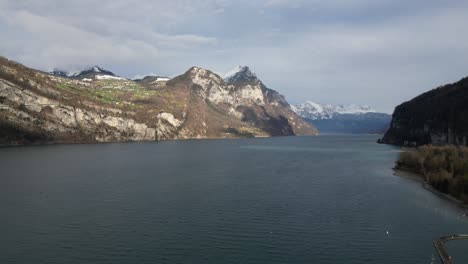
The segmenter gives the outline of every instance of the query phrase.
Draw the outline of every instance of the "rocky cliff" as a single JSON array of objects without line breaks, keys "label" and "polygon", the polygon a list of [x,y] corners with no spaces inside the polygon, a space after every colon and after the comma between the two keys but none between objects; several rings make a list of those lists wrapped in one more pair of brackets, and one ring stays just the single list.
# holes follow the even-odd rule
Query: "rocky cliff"
[{"label": "rocky cliff", "polygon": [[425,144],[432,144],[441,145],[446,144],[467,145],[468,131],[468,78],[464,78],[458,82],[436,88],[398,106],[394,111],[390,127],[381,141],[383,143],[412,146],[417,146]]},{"label": "rocky cliff", "polygon": [[[14,144],[72,142],[150,141],[172,139],[271,136],[302,135],[316,135],[317,131],[294,113],[284,98],[276,92],[267,88],[256,77],[248,82],[227,82],[215,73],[198,67],[193,67],[185,73],[170,80],[166,78],[147,78],[143,81],[132,81],[116,76],[95,66],[80,78],[60,72],[60,74],[40,72],[0,57],[0,144]],[[238,71],[238,77],[242,79],[245,73]]]}]

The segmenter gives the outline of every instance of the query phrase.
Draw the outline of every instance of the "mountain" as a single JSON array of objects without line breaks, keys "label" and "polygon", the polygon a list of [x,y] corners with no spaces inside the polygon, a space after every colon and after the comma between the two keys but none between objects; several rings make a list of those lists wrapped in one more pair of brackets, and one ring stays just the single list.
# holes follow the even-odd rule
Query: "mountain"
[{"label": "mountain", "polygon": [[91,142],[138,141],[152,141],[172,139],[280,136],[301,135],[316,135],[318,131],[292,111],[290,106],[281,94],[268,88],[257,78],[251,78],[251,70],[235,72],[235,77],[227,82],[218,75],[208,70],[197,67],[193,67],[183,74],[169,80],[153,77],[135,81],[119,78],[102,79],[97,76],[116,76],[112,73],[96,67],[68,77],[54,75],[31,69],[15,62],[0,57],[0,144],[56,143],[61,142],[74,143]]},{"label": "mountain", "polygon": [[107,79],[122,80],[126,79],[115,75],[113,72],[106,70],[99,66],[95,66],[88,68],[79,72],[73,73],[69,73],[65,71],[60,70],[56,69],[48,73],[50,74],[59,77],[78,79],[83,80],[90,81],[94,79],[100,79],[102,80]]},{"label": "mountain", "polygon": [[240,111],[243,121],[252,124],[257,127],[261,127],[266,130],[272,135],[305,135],[318,134],[318,131],[311,125],[306,122],[294,112],[289,104],[284,97],[274,90],[267,88],[247,66],[239,67],[238,71],[234,71],[230,76],[226,76],[224,80],[232,97],[228,101],[233,101],[234,110]]},{"label": "mountain", "polygon": [[353,104],[347,105],[337,105],[323,104],[317,103],[310,101],[306,101],[306,102],[293,106],[293,110],[301,116],[308,119],[315,120],[330,119],[337,115],[342,114],[360,114],[362,113],[377,112],[369,106],[363,105],[357,105]]},{"label": "mountain", "polygon": [[431,144],[442,145],[446,144],[467,145],[468,129],[468,77],[455,83],[442,86],[422,94],[407,102],[405,102],[395,108],[390,127],[380,142],[385,143],[398,145],[415,146],[426,144]]},{"label": "mountain", "polygon": [[155,86],[157,87],[161,87],[166,85],[166,83],[171,79],[167,77],[155,76],[146,76],[140,79],[136,79],[132,80],[134,81],[140,85],[141,85],[150,89]]},{"label": "mountain", "polygon": [[254,82],[258,81],[257,75],[253,73],[248,66],[238,66],[238,67],[224,75],[223,77],[226,82],[229,83],[245,83]]},{"label": "mountain", "polygon": [[49,72],[49,74],[56,76],[65,78],[70,77],[70,74],[68,72],[57,69],[53,69],[55,70]]},{"label": "mountain", "polygon": [[170,80],[171,79],[167,77],[157,76],[146,76],[141,79],[134,79],[135,82],[148,83],[162,82],[166,82]]},{"label": "mountain", "polygon": [[369,106],[363,105],[357,105],[353,104],[349,105],[333,105],[316,103],[311,101],[307,101],[292,107],[293,110],[311,124],[318,128],[317,129],[323,133],[349,133],[353,134],[372,133],[384,133],[388,127],[391,119],[391,116],[387,114],[377,112]]}]

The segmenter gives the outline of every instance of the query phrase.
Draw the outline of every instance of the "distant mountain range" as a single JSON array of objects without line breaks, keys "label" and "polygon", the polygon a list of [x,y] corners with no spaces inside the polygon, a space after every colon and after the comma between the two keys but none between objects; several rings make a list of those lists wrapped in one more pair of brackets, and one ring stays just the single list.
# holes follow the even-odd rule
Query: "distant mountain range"
[{"label": "distant mountain range", "polygon": [[240,67],[224,79],[211,71],[194,66],[181,75],[173,78],[149,76],[136,80],[128,80],[98,66],[75,73],[69,73],[58,70],[46,73],[29,68],[0,56],[0,144],[104,142],[204,138],[286,136],[297,135],[314,135],[319,134],[316,129],[296,114],[282,95],[275,91],[266,87],[248,67]]},{"label": "distant mountain range", "polygon": [[316,120],[331,119],[337,115],[344,114],[360,114],[362,113],[377,112],[370,107],[371,106],[350,104],[351,105],[337,105],[323,104],[317,103],[310,101],[306,101],[306,102],[293,106],[293,110],[298,114],[303,117],[312,120]]},{"label": "distant mountain range", "polygon": [[292,110],[302,117],[308,122],[314,125],[322,133],[350,133],[354,134],[369,133],[384,133],[388,127],[391,119],[390,115],[383,113],[379,113],[369,106],[352,104],[348,105],[338,105],[322,104],[310,101],[305,102],[294,106],[292,106]]}]

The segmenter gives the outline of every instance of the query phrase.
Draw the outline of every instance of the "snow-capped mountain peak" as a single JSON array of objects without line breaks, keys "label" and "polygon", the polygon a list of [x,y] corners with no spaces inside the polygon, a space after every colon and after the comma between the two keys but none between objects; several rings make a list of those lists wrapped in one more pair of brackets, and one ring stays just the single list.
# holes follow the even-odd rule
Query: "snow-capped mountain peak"
[{"label": "snow-capped mountain peak", "polygon": [[335,115],[342,114],[360,114],[372,112],[377,112],[369,106],[365,105],[350,104],[348,105],[340,105],[322,104],[310,101],[305,102],[291,107],[299,116],[313,120],[332,119]]},{"label": "snow-capped mountain peak", "polygon": [[72,77],[76,77],[79,78],[83,76],[90,75],[97,75],[97,74],[101,75],[112,76],[116,76],[115,74],[110,71],[106,70],[103,68],[99,66],[95,65],[95,66],[90,67],[80,72],[74,74]]},{"label": "snow-capped mountain peak", "polygon": [[233,76],[242,71],[249,68],[247,67],[249,66],[237,66],[237,67],[233,69],[222,75],[223,78],[225,79]]},{"label": "snow-capped mountain peak", "polygon": [[61,77],[70,77],[70,73],[69,73],[66,71],[65,71],[55,68],[54,70],[50,71],[49,70],[49,74]]},{"label": "snow-capped mountain peak", "polygon": [[223,79],[228,83],[245,82],[259,81],[258,80],[256,74],[252,72],[248,66],[239,66],[234,69],[223,75]]},{"label": "snow-capped mountain peak", "polygon": [[126,79],[115,75],[113,72],[106,70],[103,68],[99,66],[96,65],[85,69],[81,71],[77,71],[73,72],[72,73],[57,69],[52,70],[54,71],[49,72],[49,74],[61,77],[77,79],[85,80],[83,79],[90,80],[94,79],[101,80],[124,80]]}]

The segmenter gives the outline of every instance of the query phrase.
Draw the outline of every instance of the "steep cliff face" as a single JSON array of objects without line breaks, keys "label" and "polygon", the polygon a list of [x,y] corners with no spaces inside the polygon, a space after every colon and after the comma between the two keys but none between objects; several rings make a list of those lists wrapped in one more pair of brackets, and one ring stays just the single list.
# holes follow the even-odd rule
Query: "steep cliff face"
[{"label": "steep cliff face", "polygon": [[[226,81],[216,74],[210,71],[197,67],[193,67],[184,74],[174,78],[167,82],[167,88],[172,89],[177,88],[194,93],[196,100],[202,100],[202,102],[195,102],[190,104],[191,107],[197,106],[198,108],[189,111],[197,121],[196,123],[210,123],[209,127],[214,129],[241,135],[266,136],[317,135],[317,130],[307,123],[292,111],[290,106],[283,97],[275,91],[267,88],[261,81],[256,78],[246,82]],[[182,135],[187,136],[187,133],[198,129],[184,129]],[[238,72],[239,78],[247,72]],[[259,133],[251,129],[253,128],[263,132]],[[238,130],[240,120],[242,124]],[[195,113],[203,113],[203,116]],[[212,119],[219,116],[219,119]]]},{"label": "steep cliff face", "polygon": [[51,99],[55,96],[42,95],[42,87],[38,85],[38,91],[25,89],[11,82],[0,78],[0,94],[1,98],[0,111],[0,141],[4,144],[43,143],[52,142],[95,142],[118,141],[131,141],[154,140],[156,135],[156,130],[143,123],[136,122],[133,118],[124,117],[121,110],[101,107],[90,105],[64,104],[62,100]]},{"label": "steep cliff face", "polygon": [[172,79],[164,78],[164,80],[147,78],[146,81],[133,81],[118,77],[114,78],[99,78],[100,72],[93,71],[93,77],[89,77],[91,73],[83,78],[70,77],[65,74],[53,75],[30,69],[7,59],[0,58],[0,144],[14,144],[68,142],[146,141],[187,138],[202,138],[317,134],[316,130],[307,124],[290,110],[289,104],[277,93],[264,87],[261,83],[236,85],[228,84],[219,76],[205,69],[194,67],[182,75]]},{"label": "steep cliff face", "polygon": [[394,111],[390,127],[381,141],[384,143],[400,145],[417,146],[425,144],[434,144],[441,145],[446,144],[467,145],[468,131],[468,78],[464,78],[458,82],[440,87],[425,93],[413,99],[398,106]]},{"label": "steep cliff face", "polygon": [[294,112],[284,97],[276,91],[266,87],[248,67],[239,67],[238,71],[225,78],[228,87],[233,90],[234,95],[236,99],[236,110],[241,112],[243,121],[250,123],[267,131],[272,135],[314,135],[319,133],[311,124],[310,125]]}]

